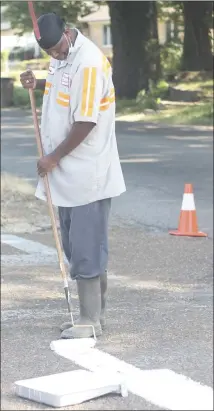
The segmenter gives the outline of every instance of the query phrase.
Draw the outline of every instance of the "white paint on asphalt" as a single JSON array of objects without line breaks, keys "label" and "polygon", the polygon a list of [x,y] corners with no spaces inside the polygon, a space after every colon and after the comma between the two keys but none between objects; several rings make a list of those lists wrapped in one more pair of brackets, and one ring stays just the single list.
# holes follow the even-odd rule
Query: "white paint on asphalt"
[{"label": "white paint on asphalt", "polygon": [[213,389],[207,386],[202,385],[181,374],[178,374],[168,369],[142,370],[123,361],[122,361],[111,355],[95,348],[85,349],[81,351],[72,349],[72,340],[70,350],[68,341],[66,346],[63,340],[58,341],[53,341],[50,346],[57,354],[70,360],[76,364],[88,370],[95,372],[111,373],[113,376],[119,373],[122,377],[128,391],[163,409],[178,410],[193,410],[198,411],[209,410],[213,410]]},{"label": "white paint on asphalt", "polygon": [[58,258],[56,249],[52,247],[47,246],[39,242],[34,241],[17,236],[16,235],[2,234],[1,237],[1,243],[6,244],[28,254],[24,254],[15,255],[3,254],[1,256],[1,263],[4,265],[11,266],[15,265],[17,266],[21,266],[25,265],[28,266],[43,265],[54,264],[58,263]]},{"label": "white paint on asphalt", "polygon": [[2,234],[1,237],[1,242],[8,245],[27,253],[51,255],[56,255],[56,252],[54,248],[50,247],[47,246],[40,243],[14,235],[6,234]]},{"label": "white paint on asphalt", "polygon": [[56,264],[58,263],[58,258],[56,253],[56,255],[52,254],[39,254],[33,253],[35,254],[21,255],[6,255],[8,254],[1,255],[1,263],[2,265],[11,266],[21,267],[26,266],[36,266],[40,265],[41,266],[45,265]]}]

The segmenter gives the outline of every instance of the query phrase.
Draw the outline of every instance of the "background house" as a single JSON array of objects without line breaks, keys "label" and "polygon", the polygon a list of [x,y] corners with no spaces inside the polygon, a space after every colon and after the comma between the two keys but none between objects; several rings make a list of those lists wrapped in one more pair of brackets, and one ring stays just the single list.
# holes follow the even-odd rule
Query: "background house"
[{"label": "background house", "polygon": [[99,7],[99,9],[82,18],[79,18],[79,26],[83,33],[85,35],[93,41],[102,51],[108,58],[112,58],[112,46],[111,31],[109,11],[108,6],[103,5]]}]

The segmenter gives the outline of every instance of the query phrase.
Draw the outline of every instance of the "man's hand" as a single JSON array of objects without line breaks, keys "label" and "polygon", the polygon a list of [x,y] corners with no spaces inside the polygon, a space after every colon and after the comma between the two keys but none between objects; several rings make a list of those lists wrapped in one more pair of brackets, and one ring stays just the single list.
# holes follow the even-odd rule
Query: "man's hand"
[{"label": "man's hand", "polygon": [[56,167],[58,165],[58,161],[54,155],[50,154],[48,155],[47,155],[38,160],[37,165],[37,170],[40,177],[44,177],[47,173],[52,171],[52,169]]},{"label": "man's hand", "polygon": [[27,70],[26,72],[21,73],[20,77],[20,81],[23,87],[23,88],[30,89],[35,89],[37,81],[35,76],[31,70]]}]

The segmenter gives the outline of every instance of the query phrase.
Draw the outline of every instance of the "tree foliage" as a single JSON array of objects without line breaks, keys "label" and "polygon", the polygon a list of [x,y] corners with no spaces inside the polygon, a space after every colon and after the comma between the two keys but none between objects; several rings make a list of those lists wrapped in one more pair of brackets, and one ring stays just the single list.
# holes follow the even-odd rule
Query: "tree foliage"
[{"label": "tree foliage", "polygon": [[[34,1],[34,7],[37,17],[44,13],[51,12],[55,12],[63,18],[65,18],[66,22],[75,24],[79,16],[83,16],[91,12],[94,6],[92,2],[88,2],[76,1],[60,0],[62,1]],[[4,12],[3,12],[5,20],[10,21],[12,28],[16,30],[18,34],[22,34],[25,32],[32,31],[32,24],[28,9],[28,5],[27,1],[10,1],[8,6],[8,2],[2,1],[0,5],[7,6]]]},{"label": "tree foliage", "polygon": [[156,2],[157,4],[157,10],[159,19],[163,21],[169,20],[169,19],[173,21],[174,20],[179,20],[181,24],[183,20],[182,15],[182,2],[180,1],[164,1],[160,0]]}]

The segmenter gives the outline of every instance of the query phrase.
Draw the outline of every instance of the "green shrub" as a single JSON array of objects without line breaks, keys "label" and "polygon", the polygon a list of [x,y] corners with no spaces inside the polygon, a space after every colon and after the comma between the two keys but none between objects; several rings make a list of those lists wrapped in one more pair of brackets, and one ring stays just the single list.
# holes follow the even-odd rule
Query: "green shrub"
[{"label": "green shrub", "polygon": [[[14,106],[19,107],[29,108],[30,107],[30,103],[29,94],[28,90],[21,87],[14,87],[13,100],[13,102]],[[37,107],[40,107],[42,105],[43,93],[41,90],[35,90],[34,92],[36,104]]]},{"label": "green shrub", "polygon": [[140,106],[142,110],[147,109],[158,110],[160,106],[161,100],[167,97],[169,87],[168,83],[164,80],[160,80],[156,85],[154,81],[150,81],[149,87],[149,91],[147,93],[145,90],[141,90],[138,94],[136,99],[136,103]]},{"label": "green shrub", "polygon": [[163,99],[167,98],[168,93],[169,85],[165,80],[160,80],[157,84],[151,83],[150,85],[150,89],[149,93],[155,98],[158,98]]},{"label": "green shrub", "polygon": [[1,51],[1,62],[3,63],[8,60],[9,52],[8,50],[3,50],[5,51]]},{"label": "green shrub", "polygon": [[147,94],[145,90],[141,90],[138,94],[136,99],[136,103],[139,105],[142,110],[149,109],[151,109],[157,111],[159,107],[160,102],[160,98],[154,97],[149,91]]},{"label": "green shrub", "polygon": [[169,43],[161,47],[160,56],[161,64],[163,75],[164,77],[173,76],[180,70],[182,54],[183,49],[182,44],[172,42]]},{"label": "green shrub", "polygon": [[3,50],[5,51],[1,51],[1,70],[2,72],[6,70],[6,64],[8,60],[9,52],[8,50]]}]

